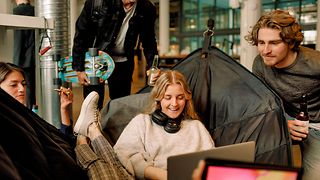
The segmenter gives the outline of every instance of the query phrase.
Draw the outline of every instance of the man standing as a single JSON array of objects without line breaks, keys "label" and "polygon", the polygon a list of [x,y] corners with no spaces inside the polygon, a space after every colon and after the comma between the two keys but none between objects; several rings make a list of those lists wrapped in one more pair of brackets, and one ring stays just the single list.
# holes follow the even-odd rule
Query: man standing
[{"label": "man standing", "polygon": [[[14,46],[13,59],[13,63],[22,68],[26,75],[27,87],[27,95],[26,100],[27,106],[30,110],[35,103],[36,105],[35,98],[35,31],[26,29],[22,30],[14,30]],[[13,8],[13,14],[17,15],[34,16],[34,6],[30,5],[30,0],[16,0],[17,7]]]},{"label": "man standing", "polygon": [[[257,46],[259,54],[254,61],[252,71],[276,92],[280,96],[283,101],[284,107],[287,114],[292,117],[296,117],[299,111],[299,105],[302,95],[307,95],[308,107],[310,119],[309,127],[306,127],[304,122],[297,120],[288,120],[288,127],[292,140],[301,141],[301,147],[303,155],[303,164],[304,172],[303,179],[316,179],[320,177],[320,86],[320,52],[301,46],[300,45],[304,38],[302,32],[301,27],[297,22],[295,18],[286,11],[279,10],[275,10],[262,16],[258,21],[251,31],[245,38],[251,44]],[[306,141],[302,139],[307,138]]]},{"label": "man standing", "polygon": [[84,65],[85,53],[89,48],[94,47],[106,52],[112,57],[115,62],[115,69],[108,81],[109,93],[110,99],[113,99],[129,95],[131,91],[131,85],[134,66],[134,50],[138,39],[142,44],[149,68],[151,66],[154,55],[157,54],[157,46],[155,32],[156,8],[149,0],[87,0],[81,13],[76,23],[76,30],[72,55],[73,55],[73,68],[77,73],[79,81],[84,86],[84,97],[93,90],[98,92],[100,97],[99,102],[99,108],[102,108],[104,96],[104,84],[94,85],[90,85],[89,79],[84,71]]}]

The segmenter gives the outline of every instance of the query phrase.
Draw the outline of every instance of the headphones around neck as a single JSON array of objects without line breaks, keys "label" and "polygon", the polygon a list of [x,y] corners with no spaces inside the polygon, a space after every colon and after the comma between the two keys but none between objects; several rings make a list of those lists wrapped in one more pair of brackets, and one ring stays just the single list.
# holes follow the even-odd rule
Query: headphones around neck
[{"label": "headphones around neck", "polygon": [[175,133],[179,131],[180,129],[181,122],[181,118],[179,118],[173,119],[169,117],[159,109],[156,109],[151,115],[151,117],[152,121],[161,126],[163,126],[165,131],[169,133]]}]

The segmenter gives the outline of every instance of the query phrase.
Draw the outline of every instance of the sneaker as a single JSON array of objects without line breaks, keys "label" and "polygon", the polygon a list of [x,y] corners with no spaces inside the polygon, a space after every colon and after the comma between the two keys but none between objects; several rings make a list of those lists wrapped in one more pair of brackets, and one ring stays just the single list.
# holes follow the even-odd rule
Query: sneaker
[{"label": "sneaker", "polygon": [[74,127],[74,131],[75,135],[80,134],[84,136],[88,136],[88,126],[95,122],[99,124],[99,119],[98,104],[99,96],[97,92],[93,91],[85,98],[85,99],[82,105],[79,117],[78,118]]}]

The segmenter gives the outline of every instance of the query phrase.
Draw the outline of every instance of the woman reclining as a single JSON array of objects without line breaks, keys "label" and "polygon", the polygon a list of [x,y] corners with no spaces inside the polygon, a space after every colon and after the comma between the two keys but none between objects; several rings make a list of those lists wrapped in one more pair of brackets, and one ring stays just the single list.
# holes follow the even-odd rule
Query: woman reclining
[{"label": "woman reclining", "polygon": [[89,178],[94,179],[132,179],[136,178],[157,179],[167,179],[167,159],[169,156],[214,148],[214,143],[210,135],[204,126],[200,121],[194,109],[192,101],[192,95],[182,74],[176,71],[167,70],[163,72],[156,82],[150,95],[151,101],[150,109],[144,114],[140,114],[131,120],[122,133],[114,147],[111,146],[102,134],[99,124],[99,113],[97,109],[97,104],[99,97],[96,92],[92,92],[85,100],[82,106],[80,115],[74,128],[74,132],[78,134],[77,141],[77,145],[75,149],[78,161],[82,168],[87,170]]}]

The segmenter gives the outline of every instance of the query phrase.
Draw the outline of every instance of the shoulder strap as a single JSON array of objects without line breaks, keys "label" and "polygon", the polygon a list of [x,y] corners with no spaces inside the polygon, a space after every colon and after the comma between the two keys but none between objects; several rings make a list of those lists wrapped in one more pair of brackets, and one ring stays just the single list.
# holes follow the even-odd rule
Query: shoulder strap
[{"label": "shoulder strap", "polygon": [[211,45],[211,40],[214,33],[214,20],[210,18],[207,23],[208,29],[204,32],[203,36],[204,34],[204,40],[201,54],[201,58],[207,58],[208,56]]}]

